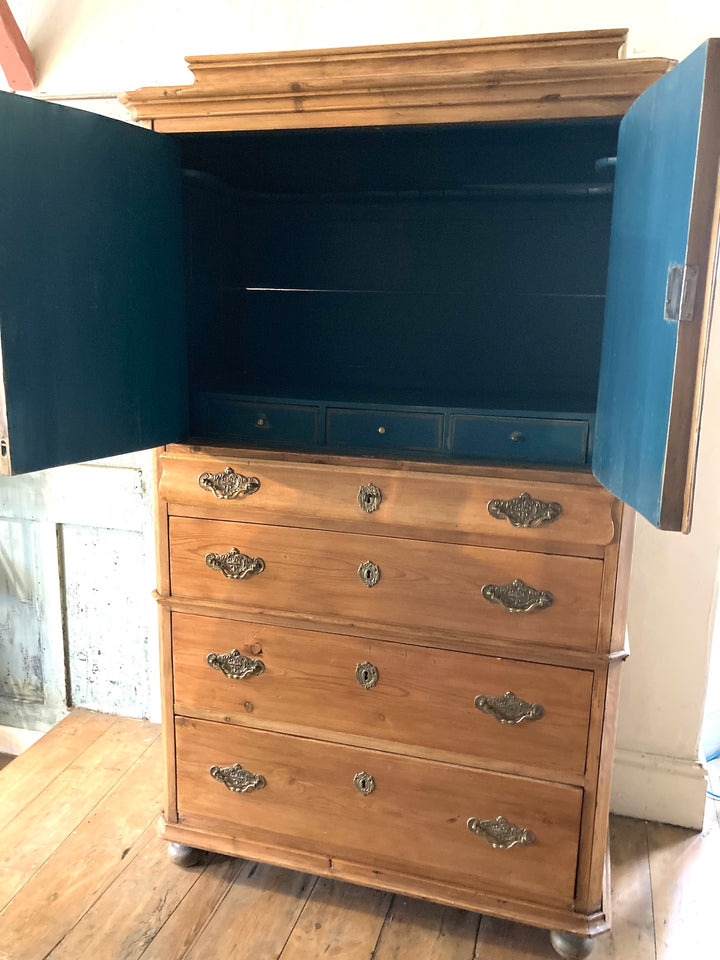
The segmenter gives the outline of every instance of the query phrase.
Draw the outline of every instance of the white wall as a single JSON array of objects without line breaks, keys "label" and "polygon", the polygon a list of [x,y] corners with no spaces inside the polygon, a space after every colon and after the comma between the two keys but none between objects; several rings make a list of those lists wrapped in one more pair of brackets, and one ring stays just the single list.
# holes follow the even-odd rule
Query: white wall
[{"label": "white wall", "polygon": [[[73,0],[10,0],[37,59],[39,90],[55,95],[108,93],[150,84],[174,84],[191,82],[183,61],[184,55],[412,41],[627,26],[630,30],[628,56],[685,56],[707,36],[720,34],[720,4],[715,0],[687,0],[682,4],[649,0],[607,0],[603,3],[508,1],[493,4],[455,0],[218,0],[175,2],[168,0]],[[720,344],[715,336],[702,441],[695,528],[688,538],[656,532],[644,522],[638,523],[629,615],[629,634],[633,654],[626,671],[621,704],[614,806],[622,812],[694,825],[701,821],[704,789],[700,767],[696,763],[714,613],[720,523],[719,406]]]}]

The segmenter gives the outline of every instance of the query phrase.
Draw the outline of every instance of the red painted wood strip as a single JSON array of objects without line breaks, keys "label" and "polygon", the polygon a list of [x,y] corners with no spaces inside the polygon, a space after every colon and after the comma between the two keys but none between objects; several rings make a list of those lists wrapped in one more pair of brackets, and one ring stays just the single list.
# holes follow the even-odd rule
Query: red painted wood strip
[{"label": "red painted wood strip", "polygon": [[0,0],[0,66],[6,77],[9,87],[15,91],[31,91],[35,85],[35,66],[33,56],[8,5],[7,0]]}]

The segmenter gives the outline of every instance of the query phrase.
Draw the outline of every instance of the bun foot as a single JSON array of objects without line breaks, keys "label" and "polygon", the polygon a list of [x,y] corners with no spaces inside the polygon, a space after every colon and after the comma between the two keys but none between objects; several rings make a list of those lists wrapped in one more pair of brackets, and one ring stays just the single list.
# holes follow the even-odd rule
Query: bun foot
[{"label": "bun foot", "polygon": [[593,939],[589,937],[585,937],[568,932],[556,931],[550,931],[550,937],[551,943],[557,954],[564,960],[580,960],[589,956],[593,948]]},{"label": "bun foot", "polygon": [[200,859],[202,851],[191,846],[176,842],[170,842],[168,845],[168,855],[171,861],[175,864],[182,867],[190,867],[196,865]]}]

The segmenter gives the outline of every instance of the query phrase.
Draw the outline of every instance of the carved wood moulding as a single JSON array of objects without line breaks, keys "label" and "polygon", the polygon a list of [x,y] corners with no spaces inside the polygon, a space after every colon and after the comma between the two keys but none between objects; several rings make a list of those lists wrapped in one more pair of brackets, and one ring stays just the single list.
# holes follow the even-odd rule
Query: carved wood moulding
[{"label": "carved wood moulding", "polygon": [[155,129],[162,132],[221,131],[511,120],[533,120],[622,115],[637,96],[675,63],[664,58],[619,60],[626,40],[626,30],[602,30],[559,34],[271,53],[187,57],[196,82],[191,86],[141,88],[120,98],[138,120],[152,120]]}]

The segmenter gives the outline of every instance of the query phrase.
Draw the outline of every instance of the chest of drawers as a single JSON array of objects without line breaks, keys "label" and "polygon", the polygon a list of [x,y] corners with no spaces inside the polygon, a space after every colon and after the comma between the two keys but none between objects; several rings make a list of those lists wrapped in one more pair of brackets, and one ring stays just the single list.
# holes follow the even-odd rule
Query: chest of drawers
[{"label": "chest of drawers", "polygon": [[610,772],[619,662],[623,659],[623,601],[629,545],[621,533],[621,504],[584,474],[325,457],[175,446],[158,455],[159,572],[168,775],[164,835],[178,845],[247,856],[587,936],[607,928],[603,887]]}]

